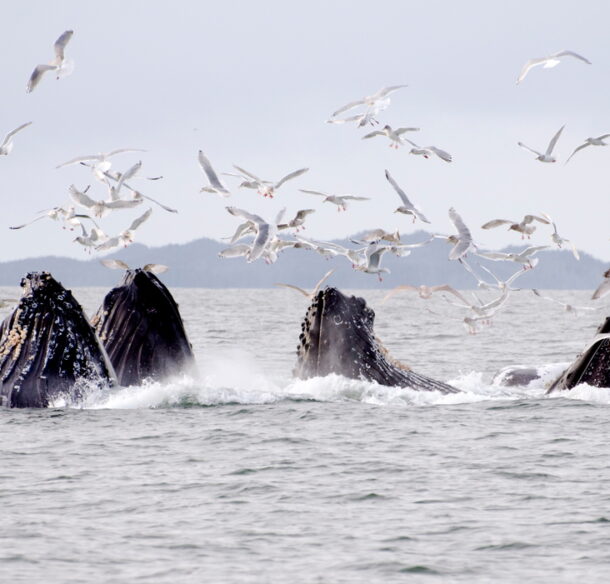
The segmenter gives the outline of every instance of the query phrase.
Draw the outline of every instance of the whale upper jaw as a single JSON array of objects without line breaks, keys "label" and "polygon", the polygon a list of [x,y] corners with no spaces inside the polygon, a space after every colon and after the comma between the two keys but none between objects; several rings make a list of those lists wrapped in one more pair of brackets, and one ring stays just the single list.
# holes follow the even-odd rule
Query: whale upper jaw
[{"label": "whale upper jaw", "polygon": [[298,358],[294,373],[297,377],[306,378],[336,374],[351,378],[377,382],[382,385],[409,387],[420,390],[435,390],[444,393],[456,393],[457,389],[414,372],[407,367],[392,359],[381,343],[376,337],[373,330],[375,314],[362,298],[345,295],[335,288],[327,287],[316,295],[311,304],[303,321],[299,345],[297,351]]}]

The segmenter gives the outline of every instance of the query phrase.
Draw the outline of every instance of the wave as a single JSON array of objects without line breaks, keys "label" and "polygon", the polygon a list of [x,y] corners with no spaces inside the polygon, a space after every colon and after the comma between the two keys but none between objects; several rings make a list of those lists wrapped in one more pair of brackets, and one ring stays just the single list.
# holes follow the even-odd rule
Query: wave
[{"label": "wave", "polygon": [[103,391],[92,391],[80,405],[56,400],[51,407],[76,407],[86,409],[133,409],[218,406],[239,404],[244,405],[256,405],[271,404],[283,401],[351,402],[377,406],[402,407],[418,407],[438,405],[450,405],[497,400],[534,400],[559,398],[605,404],[610,404],[610,389],[593,387],[583,384],[571,390],[546,395],[546,387],[564,368],[565,364],[549,364],[539,368],[540,377],[526,386],[506,387],[485,381],[485,374],[474,370],[447,381],[462,391],[460,393],[444,395],[438,392],[419,391],[408,388],[383,386],[373,382],[349,379],[336,375],[308,379],[274,378],[266,375],[252,359],[240,355],[238,360],[234,357],[208,361],[204,374],[195,377],[184,374],[162,382],[150,381],[139,386],[121,387]]}]

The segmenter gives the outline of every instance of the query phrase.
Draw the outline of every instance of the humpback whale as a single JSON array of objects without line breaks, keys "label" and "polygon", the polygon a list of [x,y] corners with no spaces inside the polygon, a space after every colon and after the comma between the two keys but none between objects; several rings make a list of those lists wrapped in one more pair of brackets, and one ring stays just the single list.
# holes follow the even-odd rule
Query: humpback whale
[{"label": "humpback whale", "polygon": [[94,327],[107,352],[121,385],[139,385],[146,379],[160,379],[194,366],[194,358],[176,302],[166,287],[151,271],[155,265],[151,264],[141,269],[127,269],[121,283],[107,294],[92,321]]},{"label": "humpback whale", "polygon": [[600,325],[594,338],[577,358],[550,386],[547,393],[561,389],[570,389],[581,383],[585,383],[598,387],[610,387],[610,317],[606,317],[605,321]]},{"label": "humpback whale", "polygon": [[95,388],[101,389],[115,384],[116,380],[112,367],[92,327],[71,292],[67,290],[47,272],[33,272],[26,275],[21,281],[23,295],[14,310],[0,325],[0,404],[7,407],[25,407],[40,408],[47,407],[54,398],[63,397],[76,402],[83,397],[86,391]]},{"label": "humpback whale", "polygon": [[375,336],[373,329],[375,314],[362,298],[345,295],[335,288],[327,287],[314,297],[302,323],[297,352],[298,358],[294,372],[295,376],[303,379],[335,373],[350,378],[377,382],[382,385],[407,387],[419,390],[438,391],[445,394],[458,392],[458,389],[415,372],[391,358],[387,351]]}]

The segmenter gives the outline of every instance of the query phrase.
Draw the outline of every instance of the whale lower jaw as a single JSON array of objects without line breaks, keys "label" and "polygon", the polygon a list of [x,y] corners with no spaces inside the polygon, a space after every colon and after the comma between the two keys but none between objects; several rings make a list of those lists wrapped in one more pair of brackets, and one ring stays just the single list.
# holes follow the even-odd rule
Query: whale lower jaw
[{"label": "whale lower jaw", "polygon": [[293,374],[301,379],[336,374],[351,378],[377,382],[381,385],[407,387],[419,390],[455,393],[459,391],[454,387],[419,374],[391,358],[386,350],[374,334],[373,328],[375,315],[373,310],[367,306],[364,299],[342,294],[339,290],[330,287],[319,292],[313,300],[301,325],[302,330],[297,351],[298,359]]},{"label": "whale lower jaw", "polygon": [[564,389],[570,389],[581,383],[585,383],[592,386],[606,388],[610,387],[610,317],[607,317],[602,325],[598,328],[596,336],[579,356],[551,385],[548,392]]}]

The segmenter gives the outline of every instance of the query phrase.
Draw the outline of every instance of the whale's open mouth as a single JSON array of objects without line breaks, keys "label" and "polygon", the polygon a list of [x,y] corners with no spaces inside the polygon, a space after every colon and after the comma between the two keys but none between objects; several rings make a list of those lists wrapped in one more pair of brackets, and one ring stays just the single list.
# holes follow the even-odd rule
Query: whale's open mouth
[{"label": "whale's open mouth", "polygon": [[416,389],[435,390],[447,393],[459,391],[448,385],[415,373],[405,366],[392,359],[385,348],[375,336],[373,329],[375,314],[362,298],[345,295],[335,288],[329,287],[317,293],[310,306],[303,321],[299,344],[297,352],[298,358],[294,373],[296,377],[305,378],[335,374],[354,379],[362,379],[392,386],[407,386]]},{"label": "whale's open mouth", "polygon": [[108,293],[92,322],[109,356],[121,385],[139,385],[146,379],[160,379],[194,366],[194,358],[191,345],[187,338],[177,304],[166,287],[152,272],[141,269],[129,269],[125,274],[120,284]]},{"label": "whale's open mouth", "polygon": [[600,325],[594,338],[572,365],[556,380],[552,383],[548,391],[551,392],[557,389],[570,389],[581,383],[585,383],[597,387],[610,387],[610,317],[606,317],[605,321]]}]

